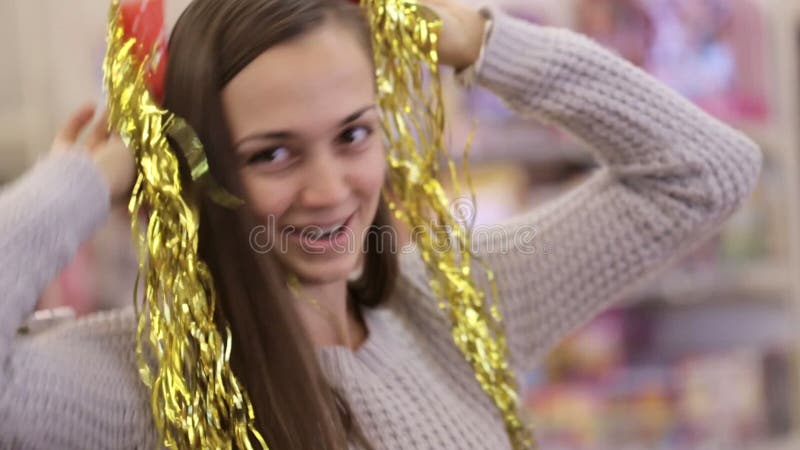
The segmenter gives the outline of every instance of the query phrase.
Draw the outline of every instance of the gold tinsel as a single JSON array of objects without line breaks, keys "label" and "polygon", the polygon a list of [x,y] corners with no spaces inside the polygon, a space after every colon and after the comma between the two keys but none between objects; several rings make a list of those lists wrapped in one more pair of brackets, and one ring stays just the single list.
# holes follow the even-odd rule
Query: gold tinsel
[{"label": "gold tinsel", "polygon": [[496,306],[497,294],[493,273],[479,262],[477,266],[483,269],[492,295],[491,301],[477,283],[471,254],[470,229],[452,214],[448,197],[440,181],[443,163],[447,169],[445,173],[458,191],[459,183],[456,169],[444,146],[444,115],[437,49],[441,21],[431,9],[410,0],[361,0],[367,10],[372,30],[379,102],[388,145],[389,185],[386,197],[397,218],[405,222],[414,232],[414,238],[430,278],[430,285],[442,308],[449,314],[454,342],[471,365],[482,388],[492,399],[502,415],[513,448],[517,450],[533,448],[534,443],[530,433],[520,418],[516,379],[508,363],[509,356],[500,314]]},{"label": "gold tinsel", "polygon": [[[104,65],[105,83],[109,100],[109,124],[135,153],[139,174],[129,207],[135,219],[143,209],[150,212],[146,233],[141,233],[137,219],[133,221],[133,233],[141,251],[139,273],[144,279],[144,298],[135,297],[138,319],[137,355],[142,379],[152,391],[152,413],[165,446],[181,448],[268,448],[253,424],[253,408],[228,364],[232,344],[229,330],[221,336],[212,320],[216,298],[211,276],[197,253],[198,211],[182,197],[177,160],[166,138],[172,138],[190,162],[193,180],[203,185],[216,202],[233,207],[240,202],[217,186],[210,177],[201,142],[183,120],[156,106],[144,84],[147,61],[137,61],[134,55],[135,39],[126,39],[120,21],[118,0],[113,0],[109,20],[108,49]],[[483,266],[491,297],[481,290],[473,273],[469,228],[451,215],[449,200],[439,180],[444,162],[451,181],[458,187],[455,165],[446,153],[443,140],[444,116],[436,50],[441,23],[431,10],[408,0],[361,0],[372,27],[379,102],[383,115],[384,132],[389,143],[389,187],[385,194],[395,215],[416,231],[415,240],[430,277],[430,287],[451,319],[453,340],[474,370],[478,382],[499,408],[514,450],[533,448],[533,440],[519,416],[515,377],[508,363],[508,351],[496,302],[497,292],[492,272]],[[152,368],[147,357],[155,358],[156,367]]]},{"label": "gold tinsel", "polygon": [[[215,293],[208,267],[199,259],[197,250],[198,212],[195,205],[188,204],[182,196],[178,160],[167,139],[169,135],[184,152],[191,166],[192,178],[203,185],[217,201],[233,206],[238,202],[211,181],[202,146],[193,130],[181,119],[159,108],[152,99],[145,84],[148,60],[140,61],[135,57],[136,39],[126,39],[122,24],[118,1],[114,0],[110,11],[107,50],[104,66],[104,81],[108,97],[109,127],[120,134],[135,156],[138,175],[129,206],[133,219],[133,234],[139,245],[139,276],[144,278],[144,297],[134,296],[138,319],[137,338],[137,355],[141,378],[152,391],[152,412],[156,426],[165,446],[172,448],[252,449],[256,446],[266,449],[266,443],[254,427],[254,412],[246,394],[230,368],[231,335],[228,330],[221,335],[214,322]],[[146,233],[140,231],[138,217],[142,210],[149,212]],[[156,367],[150,367],[149,358],[155,358]]]}]

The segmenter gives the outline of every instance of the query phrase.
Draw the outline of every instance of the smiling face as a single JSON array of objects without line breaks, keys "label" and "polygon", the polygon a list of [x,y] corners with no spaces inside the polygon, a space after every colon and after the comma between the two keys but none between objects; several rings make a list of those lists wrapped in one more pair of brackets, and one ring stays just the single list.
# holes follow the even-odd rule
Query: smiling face
[{"label": "smiling face", "polygon": [[306,282],[327,283],[346,279],[358,264],[366,231],[374,219],[386,170],[385,156],[374,89],[373,67],[367,51],[353,32],[329,17],[323,24],[308,32],[265,51],[242,70],[223,88],[222,99],[248,207],[264,225],[279,259],[288,269]]}]

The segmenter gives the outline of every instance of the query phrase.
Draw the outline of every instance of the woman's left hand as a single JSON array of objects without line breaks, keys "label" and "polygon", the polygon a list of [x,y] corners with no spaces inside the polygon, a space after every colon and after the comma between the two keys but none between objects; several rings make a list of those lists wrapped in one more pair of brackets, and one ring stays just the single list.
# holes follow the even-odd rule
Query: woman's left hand
[{"label": "woman's left hand", "polygon": [[462,4],[457,0],[419,0],[420,3],[433,9],[440,17],[443,23],[438,48],[440,63],[450,66],[458,70],[465,69],[476,62],[483,44],[484,31],[486,18],[473,8]]},{"label": "woman's left hand", "polygon": [[85,141],[82,145],[77,145],[79,135],[89,126],[95,113],[95,107],[91,104],[87,104],[74,112],[56,136],[52,145],[52,152],[68,151],[76,147],[88,150],[94,163],[106,182],[110,192],[112,203],[122,203],[128,199],[136,177],[134,154],[128,149],[118,135],[109,132],[107,125],[107,113],[103,112],[91,128]]}]

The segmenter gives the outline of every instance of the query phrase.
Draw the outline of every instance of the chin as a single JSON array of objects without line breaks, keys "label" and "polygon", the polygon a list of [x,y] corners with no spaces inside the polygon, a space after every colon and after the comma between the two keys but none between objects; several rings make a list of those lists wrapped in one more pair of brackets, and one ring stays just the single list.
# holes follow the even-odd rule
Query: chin
[{"label": "chin", "polygon": [[298,276],[303,283],[316,284],[325,284],[343,281],[347,281],[351,274],[356,270],[358,262],[357,256],[353,254],[346,255],[337,255],[336,257],[328,259],[316,258],[318,260],[313,260],[309,257],[295,258],[289,258],[284,262],[287,268]]}]

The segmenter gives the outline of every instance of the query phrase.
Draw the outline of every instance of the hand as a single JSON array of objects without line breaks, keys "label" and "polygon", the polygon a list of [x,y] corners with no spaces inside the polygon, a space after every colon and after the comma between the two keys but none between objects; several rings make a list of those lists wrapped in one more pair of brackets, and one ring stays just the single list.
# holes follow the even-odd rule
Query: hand
[{"label": "hand", "polygon": [[419,0],[421,4],[429,7],[440,16],[442,23],[438,48],[441,63],[459,70],[467,68],[476,62],[483,44],[484,32],[486,18],[473,8],[462,4],[457,0]]},{"label": "hand", "polygon": [[86,105],[73,112],[52,143],[51,152],[78,151],[82,147],[88,151],[107,184],[110,191],[112,204],[126,201],[134,183],[136,171],[134,158],[132,152],[128,150],[118,135],[109,133],[107,126],[107,115],[105,111],[100,115],[97,121],[91,128],[85,142],[82,146],[77,146],[78,137],[91,121],[95,113],[95,107],[91,105]]}]

